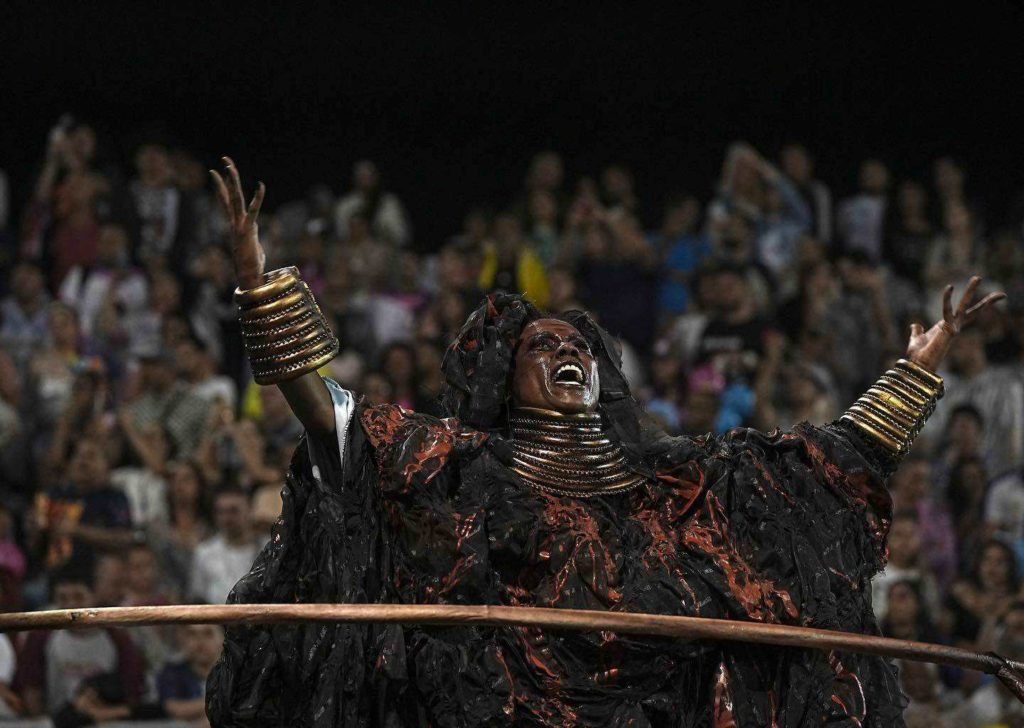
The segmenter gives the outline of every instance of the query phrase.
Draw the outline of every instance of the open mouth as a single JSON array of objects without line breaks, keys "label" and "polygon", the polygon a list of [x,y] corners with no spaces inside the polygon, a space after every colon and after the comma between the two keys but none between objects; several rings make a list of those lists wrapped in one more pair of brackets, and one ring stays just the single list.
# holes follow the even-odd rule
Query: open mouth
[{"label": "open mouth", "polygon": [[561,385],[568,386],[584,387],[586,376],[582,367],[578,364],[571,362],[565,362],[557,368],[552,376],[553,383]]}]

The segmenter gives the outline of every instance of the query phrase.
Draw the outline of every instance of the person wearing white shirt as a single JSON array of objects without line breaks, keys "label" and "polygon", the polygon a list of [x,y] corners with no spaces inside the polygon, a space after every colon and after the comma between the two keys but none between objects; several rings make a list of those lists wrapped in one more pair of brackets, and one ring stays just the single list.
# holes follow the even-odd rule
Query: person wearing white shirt
[{"label": "person wearing white shirt", "polygon": [[218,493],[214,502],[215,535],[197,546],[193,560],[191,582],[189,590],[191,598],[205,603],[216,604],[224,603],[236,582],[248,572],[261,546],[252,534],[249,497],[239,489],[225,489]]}]

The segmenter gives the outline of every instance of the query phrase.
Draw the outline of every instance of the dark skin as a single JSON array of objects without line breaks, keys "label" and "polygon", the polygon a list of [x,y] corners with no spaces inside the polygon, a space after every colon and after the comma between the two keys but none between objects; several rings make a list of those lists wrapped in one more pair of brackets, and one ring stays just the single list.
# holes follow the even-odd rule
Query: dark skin
[{"label": "dark skin", "polygon": [[[220,201],[228,221],[232,244],[232,254],[238,286],[244,289],[257,287],[264,282],[265,252],[259,241],[257,219],[265,194],[265,186],[261,181],[250,203],[246,205],[237,166],[226,156],[222,158],[226,171],[224,176],[213,170],[210,171]],[[309,433],[317,435],[331,435],[335,428],[333,404],[325,383],[317,372],[309,372],[293,380],[278,385],[296,416]]]},{"label": "dark skin", "polygon": [[[596,406],[599,393],[596,364],[590,352],[582,349],[583,339],[571,325],[551,318],[530,323],[522,333],[516,355],[513,383],[513,403],[517,406],[537,407],[567,413],[592,411]],[[265,253],[258,239],[257,219],[265,194],[265,186],[260,182],[252,200],[246,204],[237,167],[229,157],[222,157],[226,173],[210,172],[229,224],[236,278],[241,289],[252,288],[263,284]],[[955,310],[952,305],[953,285],[948,286],[944,293],[944,318],[926,330],[920,325],[913,324],[906,357],[931,371],[936,371],[949,350],[955,336],[981,310],[1006,297],[1002,292],[990,294],[974,305],[970,304],[981,278],[977,276],[971,279]],[[291,381],[278,385],[298,418],[310,433],[323,435],[334,432],[333,406],[329,392],[319,374],[311,372]],[[550,378],[556,366],[574,358],[579,365],[594,375],[577,387],[554,383]],[[534,348],[534,336],[545,334]],[[577,348],[575,355],[568,352],[571,347]]]},{"label": "dark skin", "polygon": [[565,414],[595,411],[600,391],[597,364],[586,340],[574,326],[556,319],[540,319],[530,323],[523,329],[516,349],[512,387],[512,404],[518,407],[530,407],[556,411]]}]

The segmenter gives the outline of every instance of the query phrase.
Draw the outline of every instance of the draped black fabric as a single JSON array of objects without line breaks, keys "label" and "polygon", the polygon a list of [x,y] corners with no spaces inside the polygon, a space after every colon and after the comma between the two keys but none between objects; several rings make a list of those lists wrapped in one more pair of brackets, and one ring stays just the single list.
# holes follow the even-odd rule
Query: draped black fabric
[{"label": "draped black fabric", "polygon": [[[792,432],[765,434],[739,428],[722,437],[670,438],[646,427],[617,372],[608,338],[586,318],[576,324],[607,359],[609,389],[600,406],[609,431],[632,455],[634,468],[651,476],[645,485],[630,493],[581,499],[553,496],[528,487],[509,469],[510,445],[499,425],[503,396],[466,390],[455,401],[486,423],[470,427],[456,418],[441,420],[388,406],[357,408],[342,463],[334,440],[309,438],[298,448],[284,491],[284,509],[271,541],[228,599],[234,603],[295,602],[497,604],[704,616],[877,633],[870,602],[870,577],[882,567],[891,506],[879,468],[853,434],[840,427],[797,426]],[[607,633],[583,633],[517,628],[297,624],[229,628],[223,656],[208,681],[208,710],[213,726],[613,726],[900,726],[902,702],[894,668],[883,658],[731,643],[702,643]],[[460,365],[474,362],[465,350],[452,349]]]}]

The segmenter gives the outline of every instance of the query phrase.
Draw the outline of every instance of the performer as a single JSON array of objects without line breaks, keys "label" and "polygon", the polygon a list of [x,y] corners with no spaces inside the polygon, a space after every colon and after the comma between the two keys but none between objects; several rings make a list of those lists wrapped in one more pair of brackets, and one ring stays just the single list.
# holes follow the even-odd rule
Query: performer
[{"label": "performer", "polygon": [[[227,179],[212,173],[233,231],[241,323],[257,383],[279,385],[307,430],[287,477],[282,515],[267,546],[228,598],[233,603],[297,602],[493,604],[640,612],[760,621],[878,634],[870,599],[870,578],[883,567],[892,506],[885,484],[943,393],[935,371],[958,330],[973,313],[1004,296],[994,293],[968,309],[979,279],[973,278],[954,313],[947,288],[944,319],[927,330],[914,326],[906,355],[833,424],[765,434],[747,429],[696,438],[670,438],[651,424],[628,391],[614,340],[583,311],[549,318],[518,296],[492,295],[470,317],[443,360],[445,420],[417,414],[393,405],[371,406],[316,372],[339,348],[314,300],[294,268],[264,274],[256,223],[264,187],[246,208],[237,168],[226,157]],[[231,628],[208,685],[208,713],[213,726],[676,726],[898,726],[903,702],[894,667],[884,658],[798,649],[694,643],[600,632],[549,632],[536,628],[303,624]]]}]

